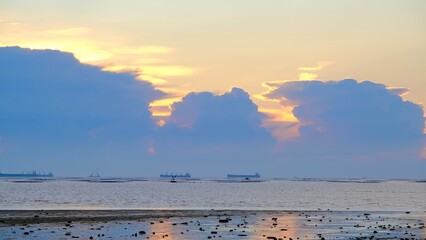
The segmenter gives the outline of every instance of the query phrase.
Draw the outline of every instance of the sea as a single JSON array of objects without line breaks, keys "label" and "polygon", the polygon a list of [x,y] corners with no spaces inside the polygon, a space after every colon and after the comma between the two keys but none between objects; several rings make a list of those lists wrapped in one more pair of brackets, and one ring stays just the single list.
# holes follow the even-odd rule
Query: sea
[{"label": "sea", "polygon": [[185,209],[224,209],[277,210],[345,210],[362,211],[366,210],[375,211],[426,211],[426,181],[395,180],[369,181],[345,181],[286,179],[263,179],[259,181],[233,181],[214,179],[180,180],[173,182],[162,179],[95,179],[62,178],[58,179],[0,179],[0,210],[76,209],[80,210],[89,209]]}]

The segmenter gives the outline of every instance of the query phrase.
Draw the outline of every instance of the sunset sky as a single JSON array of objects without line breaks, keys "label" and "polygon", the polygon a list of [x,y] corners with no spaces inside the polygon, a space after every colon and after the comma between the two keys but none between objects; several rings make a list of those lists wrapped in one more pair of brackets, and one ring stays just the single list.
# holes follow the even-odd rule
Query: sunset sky
[{"label": "sunset sky", "polygon": [[[308,0],[281,1],[241,0],[121,1],[6,1],[0,0],[0,88],[0,101],[0,171],[18,171],[32,169],[51,170],[63,175],[81,174],[70,162],[89,163],[83,175],[96,168],[108,175],[156,174],[162,171],[190,171],[216,175],[230,171],[261,171],[272,176],[287,176],[291,174],[303,176],[376,176],[369,168],[387,163],[390,170],[377,176],[402,177],[418,177],[426,167],[426,155],[423,105],[426,101],[426,2],[422,0],[381,0],[375,1],[341,0],[320,1]],[[154,171],[139,172],[126,169],[122,165],[150,168]],[[40,96],[63,99],[63,109]],[[76,137],[79,130],[98,142],[87,143],[83,135]],[[27,98],[36,105],[40,99],[40,109],[23,103]],[[270,165],[286,166],[285,172],[280,172]],[[107,135],[109,122],[113,117],[114,127]],[[117,80],[121,83],[103,83],[104,79]],[[68,78],[80,79],[71,86]],[[353,166],[352,170],[339,171],[345,166]],[[236,161],[225,168],[219,167],[230,161]],[[303,168],[306,163],[319,171]],[[104,160],[108,162],[104,167],[98,164]],[[62,117],[68,123],[58,124]],[[92,88],[94,95],[85,95]],[[75,110],[75,104],[85,107]],[[75,113],[66,112],[67,106]],[[49,131],[35,130],[47,127]],[[96,67],[88,69],[86,63]],[[66,52],[73,54],[77,62]]]}]

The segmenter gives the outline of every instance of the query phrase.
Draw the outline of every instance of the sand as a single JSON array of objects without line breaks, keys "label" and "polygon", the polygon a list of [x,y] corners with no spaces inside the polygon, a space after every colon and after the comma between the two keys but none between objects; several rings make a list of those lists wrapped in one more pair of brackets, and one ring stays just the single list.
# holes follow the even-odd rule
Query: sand
[{"label": "sand", "polygon": [[346,211],[268,211],[234,210],[48,210],[14,211],[2,210],[0,214],[0,239],[147,239],[288,239],[426,239],[425,220],[426,212],[368,212]]}]

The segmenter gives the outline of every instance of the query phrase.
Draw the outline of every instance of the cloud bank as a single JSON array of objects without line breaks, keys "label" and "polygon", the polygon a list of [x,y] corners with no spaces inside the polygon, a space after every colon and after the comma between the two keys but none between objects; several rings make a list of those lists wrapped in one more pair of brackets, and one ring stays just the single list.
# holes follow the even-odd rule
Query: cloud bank
[{"label": "cloud bank", "polygon": [[422,107],[411,102],[403,100],[398,94],[407,92],[402,90],[389,89],[384,85],[367,81],[359,82],[347,78],[347,80],[324,82],[320,81],[299,81],[287,82],[282,84],[266,95],[266,97],[279,100],[283,106],[294,106],[293,114],[299,121],[299,137],[288,143],[286,155],[300,158],[337,159],[345,163],[345,159],[369,160],[373,161],[381,159],[385,160],[398,159],[402,162],[420,158],[425,139],[424,130],[424,113]]},{"label": "cloud bank", "polygon": [[93,169],[103,166],[118,166],[123,158],[135,159],[144,154],[146,138],[153,134],[154,126],[148,106],[149,102],[164,95],[149,83],[136,80],[133,75],[124,73],[117,74],[103,71],[98,67],[81,64],[72,54],[49,50],[32,50],[15,47],[0,48],[0,135],[7,148],[1,156],[2,167],[17,171],[37,169],[64,172],[70,171],[76,173],[79,167]]},{"label": "cloud bank", "polygon": [[[274,140],[267,130],[261,127],[263,115],[257,111],[257,107],[250,99],[248,94],[241,89],[236,88],[222,95],[215,95],[208,92],[188,94],[182,101],[174,104],[170,121],[162,129],[155,125],[149,110],[149,103],[165,96],[163,92],[154,89],[150,83],[137,80],[133,74],[105,72],[98,67],[82,64],[72,54],[50,50],[32,50],[15,47],[0,48],[0,135],[2,139],[0,168],[17,171],[37,169],[72,175],[87,174],[94,170],[110,175],[137,176],[171,170],[190,171],[191,166],[196,166],[207,171],[209,164],[217,166],[219,173],[224,171],[219,167],[227,162],[235,164],[245,162],[250,154],[257,153],[249,157],[253,161],[263,153],[262,146],[270,145]],[[183,164],[178,160],[189,161]]]},{"label": "cloud bank", "polygon": [[12,47],[8,48],[0,48],[1,83],[0,92],[0,110],[3,122],[0,126],[0,132],[5,135],[26,138],[63,137],[68,140],[70,136],[93,137],[96,130],[99,136],[120,137],[126,138],[140,134],[143,135],[152,130],[152,123],[148,106],[149,102],[163,95],[160,91],[154,89],[151,84],[135,80],[131,74],[118,74],[106,72],[97,67],[82,64],[70,54],[57,51],[45,50],[33,50]]},{"label": "cloud bank", "polygon": [[[258,171],[267,176],[288,177],[296,176],[313,177],[320,176],[325,177],[396,176],[415,177],[424,174],[426,161],[419,159],[425,144],[423,109],[419,105],[404,100],[399,96],[406,93],[407,89],[391,89],[381,84],[348,80],[326,82],[318,81],[299,81],[276,83],[265,97],[280,101],[283,106],[292,106],[294,115],[298,120],[299,137],[290,137],[280,144],[262,124],[265,117],[243,89],[233,88],[224,94],[214,94],[210,92],[189,93],[180,101],[173,103],[170,117],[162,127],[155,125],[148,104],[165,97],[164,93],[155,89],[150,83],[137,80],[133,74],[106,72],[97,67],[80,63],[72,54],[48,50],[32,50],[15,47],[0,48],[0,171],[42,170],[53,171],[58,175],[75,175],[84,176],[95,170],[106,176],[155,176],[164,171],[191,172],[196,176],[224,176],[227,172],[246,173]],[[380,174],[373,169],[381,169]]]}]

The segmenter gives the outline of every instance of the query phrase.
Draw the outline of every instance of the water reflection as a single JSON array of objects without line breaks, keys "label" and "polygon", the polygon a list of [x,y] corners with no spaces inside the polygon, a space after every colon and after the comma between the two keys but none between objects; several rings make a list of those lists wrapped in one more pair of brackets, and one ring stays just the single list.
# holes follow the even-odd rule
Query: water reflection
[{"label": "water reflection", "polygon": [[177,212],[183,216],[167,218],[162,212],[157,212],[157,217],[152,216],[144,219],[129,221],[85,222],[73,222],[71,226],[67,226],[60,222],[54,223],[23,225],[0,227],[0,239],[20,239],[16,236],[23,236],[25,232],[29,232],[34,239],[61,239],[68,231],[75,237],[87,239],[91,236],[101,236],[107,239],[135,239],[135,236],[152,239],[170,239],[174,240],[185,239],[190,240],[211,238],[232,239],[243,239],[262,240],[268,237],[274,237],[278,239],[319,239],[323,236],[327,239],[354,239],[358,238],[369,239],[394,239],[407,238],[424,239],[426,235],[424,224],[426,220],[426,212],[342,212],[321,211],[317,212],[283,212],[248,214],[241,212],[237,214],[209,214],[202,216],[193,216],[188,212]]},{"label": "water reflection", "polygon": [[175,230],[173,227],[174,226],[172,222],[168,219],[162,219],[160,220],[147,222],[148,230],[148,234],[150,234],[150,239],[165,239],[172,240],[179,239]]},{"label": "water reflection", "polygon": [[310,238],[315,237],[305,228],[301,228],[303,218],[297,213],[287,212],[283,212],[283,213],[275,215],[269,217],[265,217],[265,215],[258,217],[253,225],[254,234],[252,239],[264,239],[267,237],[287,238],[287,239],[291,238],[295,239],[299,237]]}]

